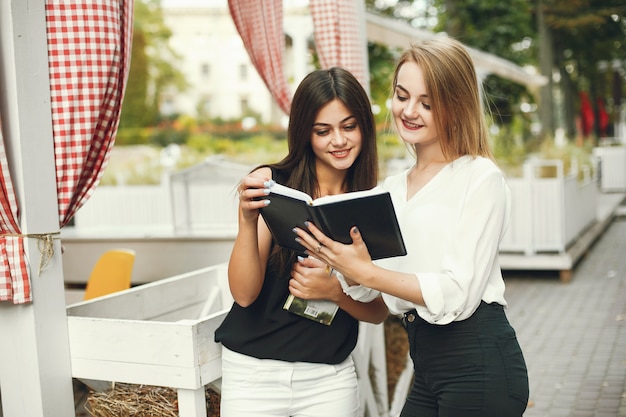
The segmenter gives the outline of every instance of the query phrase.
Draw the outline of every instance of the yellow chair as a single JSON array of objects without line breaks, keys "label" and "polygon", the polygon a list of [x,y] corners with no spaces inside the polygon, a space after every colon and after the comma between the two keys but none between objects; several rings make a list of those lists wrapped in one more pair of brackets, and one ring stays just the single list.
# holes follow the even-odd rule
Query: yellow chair
[{"label": "yellow chair", "polygon": [[135,258],[135,251],[128,249],[115,249],[107,251],[99,258],[91,272],[89,279],[88,279],[84,296],[84,300],[87,300],[130,288],[131,285],[132,271]]}]

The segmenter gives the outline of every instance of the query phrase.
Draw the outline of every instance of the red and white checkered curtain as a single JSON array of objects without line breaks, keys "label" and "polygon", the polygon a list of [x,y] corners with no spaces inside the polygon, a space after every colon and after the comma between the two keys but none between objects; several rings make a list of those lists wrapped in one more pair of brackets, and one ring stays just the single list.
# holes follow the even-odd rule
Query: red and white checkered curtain
[{"label": "red and white checkered curtain", "polygon": [[[283,69],[283,57],[285,46],[285,37],[282,29],[283,25],[282,0],[229,0],[230,13],[252,62],[274,98],[284,112],[289,115],[291,99]],[[364,16],[359,8],[358,0],[310,0],[310,9],[313,18],[315,45],[322,69],[339,66],[351,71],[368,92],[369,90],[369,81],[366,38],[362,29]]]},{"label": "red and white checkered curtain", "polygon": [[326,68],[337,66],[347,69],[358,79],[367,91],[369,91],[369,82],[367,48],[365,36],[362,30],[364,16],[359,9],[358,2],[363,0],[310,0],[310,8],[313,20],[315,46],[321,67]]},{"label": "red and white checkered curtain", "polygon": [[[117,129],[130,61],[130,51],[132,34],[133,0],[47,0],[46,5],[46,22],[48,42],[48,55],[59,216],[59,223],[62,228],[89,198],[95,189],[107,163]],[[2,141],[0,144],[0,188],[2,200],[0,207],[0,301],[11,301],[16,304],[32,301],[29,280],[29,270],[26,262],[22,237],[19,228],[19,211],[8,172],[8,165]]]},{"label": "red and white checkered curtain", "polygon": [[21,233],[17,220],[19,216],[19,210],[11,179],[1,129],[0,132],[0,301],[12,300],[16,303],[22,303],[30,300],[30,283],[28,277],[28,269],[24,255],[24,247],[23,240],[17,236]]},{"label": "red and white checkered curtain", "polygon": [[229,0],[228,2],[231,16],[252,62],[276,102],[285,113],[289,115],[291,95],[283,70],[283,55],[285,47],[285,39],[283,31],[283,21],[282,0]]},{"label": "red and white checkered curtain", "polygon": [[132,38],[133,0],[47,0],[46,11],[51,97],[59,211],[61,228],[67,224],[79,208],[83,206],[95,189],[106,166],[118,127],[122,100],[130,64],[130,51]]}]

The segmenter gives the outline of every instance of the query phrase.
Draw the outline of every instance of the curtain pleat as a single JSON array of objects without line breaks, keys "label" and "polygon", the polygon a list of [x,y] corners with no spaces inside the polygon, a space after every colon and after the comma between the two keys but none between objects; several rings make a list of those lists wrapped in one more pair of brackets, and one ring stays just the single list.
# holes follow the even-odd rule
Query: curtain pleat
[{"label": "curtain pleat", "polygon": [[285,37],[283,31],[283,21],[282,0],[228,0],[231,16],[251,60],[254,66],[269,90],[275,101],[286,114],[290,112],[291,94],[283,70],[283,58],[285,46]]}]

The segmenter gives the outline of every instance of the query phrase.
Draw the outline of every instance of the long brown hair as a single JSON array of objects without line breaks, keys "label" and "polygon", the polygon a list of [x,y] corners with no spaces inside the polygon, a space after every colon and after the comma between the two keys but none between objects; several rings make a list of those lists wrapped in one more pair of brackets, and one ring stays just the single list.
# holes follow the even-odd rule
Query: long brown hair
[{"label": "long brown hair", "polygon": [[[315,198],[319,197],[319,185],[315,168],[315,156],[311,144],[312,129],[317,115],[322,107],[336,99],[340,100],[356,118],[362,137],[361,151],[351,167],[347,171],[343,188],[348,191],[355,191],[369,189],[377,185],[378,177],[378,161],[375,123],[368,95],[357,79],[347,70],[337,67],[322,69],[311,72],[303,79],[296,90],[292,101],[288,131],[288,154],[279,162],[272,164],[265,164],[260,167],[270,167],[277,177],[284,178],[285,185],[305,192]],[[270,263],[280,272],[292,264],[295,255],[291,250],[275,247],[270,258]]]},{"label": "long brown hair", "polygon": [[473,61],[463,44],[451,38],[443,37],[426,40],[413,45],[400,56],[395,68],[392,87],[395,92],[399,70],[405,62],[413,62],[421,67],[432,106],[434,120],[441,135],[440,140],[444,156],[448,161],[464,155],[481,156],[493,159],[489,144],[487,125],[481,99],[480,88]]}]

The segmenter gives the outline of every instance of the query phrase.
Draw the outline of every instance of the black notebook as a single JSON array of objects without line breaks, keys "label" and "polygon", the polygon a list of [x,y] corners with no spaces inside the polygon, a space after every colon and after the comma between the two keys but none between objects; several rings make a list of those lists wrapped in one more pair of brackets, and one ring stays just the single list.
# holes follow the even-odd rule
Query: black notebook
[{"label": "black notebook", "polygon": [[323,197],[314,200],[306,193],[275,183],[269,189],[271,194],[260,198],[271,200],[270,204],[261,209],[261,214],[277,243],[282,246],[304,253],[305,248],[295,241],[296,235],[293,231],[293,227],[299,227],[306,231],[305,221],[311,221],[329,237],[345,244],[351,244],[350,230],[353,226],[357,226],[373,260],[406,255],[406,249],[389,192],[376,188],[364,191],[358,191]]}]

